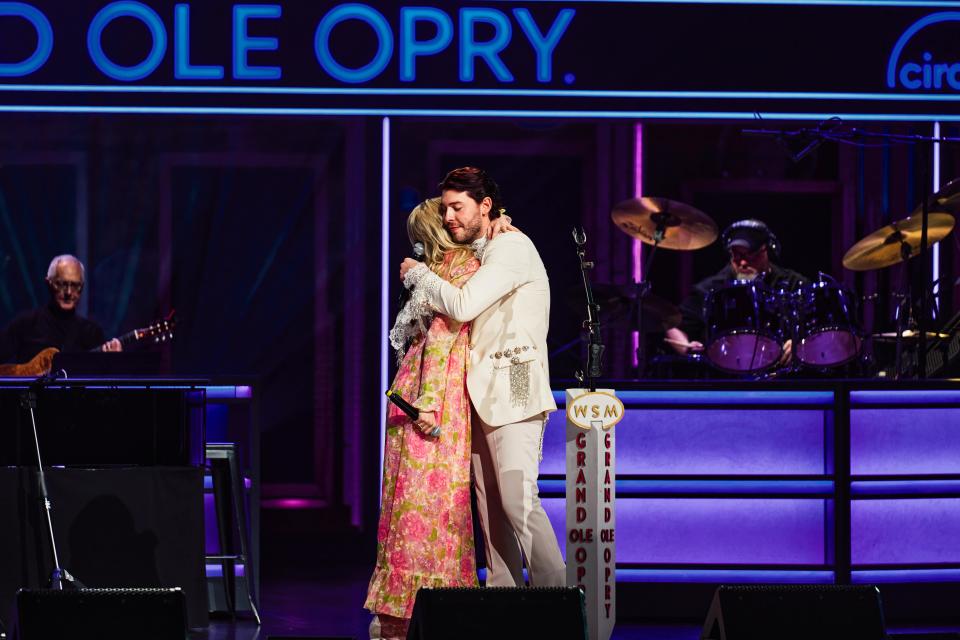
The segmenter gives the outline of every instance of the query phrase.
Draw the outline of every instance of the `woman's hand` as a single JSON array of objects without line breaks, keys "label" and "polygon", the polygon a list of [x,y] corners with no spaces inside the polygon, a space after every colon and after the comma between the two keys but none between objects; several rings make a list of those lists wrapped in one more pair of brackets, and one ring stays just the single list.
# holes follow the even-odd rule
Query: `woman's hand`
[{"label": "woman's hand", "polygon": [[512,220],[510,216],[503,214],[491,221],[487,233],[487,238],[491,239],[502,233],[519,231],[519,229],[511,225]]},{"label": "woman's hand", "polygon": [[431,411],[420,411],[419,417],[415,422],[415,424],[420,431],[425,435],[432,436],[439,436],[439,426],[437,425],[435,412]]}]

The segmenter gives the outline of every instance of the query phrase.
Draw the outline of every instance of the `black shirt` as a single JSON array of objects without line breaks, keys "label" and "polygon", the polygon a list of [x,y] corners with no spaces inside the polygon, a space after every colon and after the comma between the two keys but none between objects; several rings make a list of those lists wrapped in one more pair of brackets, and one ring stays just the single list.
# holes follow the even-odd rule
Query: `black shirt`
[{"label": "black shirt", "polygon": [[88,351],[100,346],[105,342],[104,333],[101,327],[94,322],[79,315],[75,312],[63,312],[54,300],[47,305],[21,314],[7,326],[0,338],[0,362],[25,363],[45,348],[55,347],[64,352],[77,352]]},{"label": "black shirt", "polygon": [[[720,272],[695,284],[692,293],[683,302],[680,306],[682,317],[680,328],[687,334],[689,340],[703,342],[706,338],[706,327],[703,316],[704,305],[707,295],[713,290],[725,286],[737,278],[732,266],[728,263]],[[794,271],[771,264],[769,270],[762,275],[762,282],[772,289],[795,289],[798,285],[809,281],[805,276]]]}]

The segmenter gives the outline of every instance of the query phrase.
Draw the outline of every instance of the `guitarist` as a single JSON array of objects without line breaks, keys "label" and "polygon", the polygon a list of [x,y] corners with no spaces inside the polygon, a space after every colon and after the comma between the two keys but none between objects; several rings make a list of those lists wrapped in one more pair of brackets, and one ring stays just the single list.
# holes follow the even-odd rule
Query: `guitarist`
[{"label": "guitarist", "polygon": [[0,338],[0,362],[26,363],[46,348],[53,347],[65,352],[89,351],[99,347],[104,351],[122,351],[122,344],[115,338],[106,343],[103,330],[98,324],[79,315],[76,309],[83,289],[85,270],[83,264],[73,255],[59,255],[52,259],[48,269],[46,281],[50,295],[49,303],[34,310],[20,314],[6,328]]}]

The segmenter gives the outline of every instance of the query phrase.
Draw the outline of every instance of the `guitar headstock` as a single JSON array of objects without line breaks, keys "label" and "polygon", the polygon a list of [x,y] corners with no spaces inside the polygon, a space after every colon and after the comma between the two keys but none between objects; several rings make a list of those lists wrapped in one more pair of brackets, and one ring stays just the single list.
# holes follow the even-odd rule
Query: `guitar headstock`
[{"label": "guitar headstock", "polygon": [[152,344],[159,344],[167,341],[172,340],[176,323],[175,312],[171,311],[165,318],[161,319],[146,327],[141,328],[134,331],[134,336],[136,341],[147,341]]}]

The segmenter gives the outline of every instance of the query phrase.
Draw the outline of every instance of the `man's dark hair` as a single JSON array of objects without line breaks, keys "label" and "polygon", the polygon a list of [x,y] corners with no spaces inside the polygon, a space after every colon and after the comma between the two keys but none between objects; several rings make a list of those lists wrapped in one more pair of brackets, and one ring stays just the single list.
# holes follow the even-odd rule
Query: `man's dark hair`
[{"label": "man's dark hair", "polygon": [[481,169],[474,167],[462,167],[449,172],[438,186],[441,191],[452,190],[459,192],[465,192],[479,204],[487,197],[491,197],[492,205],[489,215],[490,220],[498,218],[504,207],[498,185]]}]

